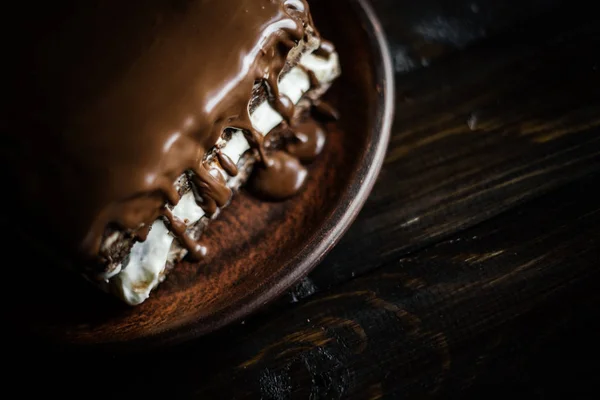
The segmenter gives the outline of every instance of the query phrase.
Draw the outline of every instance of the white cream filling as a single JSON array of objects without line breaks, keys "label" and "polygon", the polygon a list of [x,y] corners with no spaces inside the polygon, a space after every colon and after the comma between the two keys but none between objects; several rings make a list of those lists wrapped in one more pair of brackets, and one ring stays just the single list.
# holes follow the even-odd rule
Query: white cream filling
[{"label": "white cream filling", "polygon": [[[174,238],[161,219],[153,223],[151,231],[145,241],[135,243],[129,255],[129,261],[125,268],[118,267],[112,275],[106,277],[106,283],[115,287],[117,292],[124,301],[131,305],[140,304],[148,298],[151,292],[164,278],[164,271]],[[301,65],[314,72],[318,80],[322,83],[328,83],[337,77],[339,69],[338,55],[334,53],[327,60],[310,54],[304,55],[300,61]],[[290,98],[296,104],[310,88],[310,80],[306,73],[300,68],[296,67],[283,77],[279,83],[280,92]],[[264,136],[284,120],[266,101],[254,110],[251,116],[253,127]],[[190,191],[183,196],[178,204],[173,210],[174,216],[185,221],[189,227],[199,221],[204,215],[204,211],[196,204],[194,194]],[[238,130],[233,132],[232,136],[221,151],[237,164],[243,155],[250,147],[242,132]]]}]

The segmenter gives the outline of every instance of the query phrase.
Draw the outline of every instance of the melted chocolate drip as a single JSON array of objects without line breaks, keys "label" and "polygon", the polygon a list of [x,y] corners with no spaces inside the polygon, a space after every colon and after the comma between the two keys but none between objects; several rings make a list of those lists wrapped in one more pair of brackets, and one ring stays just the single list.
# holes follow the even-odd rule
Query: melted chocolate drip
[{"label": "melted chocolate drip", "polygon": [[[319,123],[309,116],[299,123],[293,120],[294,112],[294,106],[288,98],[280,94],[275,77],[279,75],[281,66],[279,63],[266,80],[269,90],[269,100],[272,107],[280,113],[289,126],[291,135],[284,135],[286,153],[278,151],[268,155],[264,153],[262,137],[258,138],[254,135],[248,139],[252,146],[259,149],[261,153],[262,166],[255,169],[250,181],[250,188],[257,195],[268,200],[282,200],[290,197],[297,193],[303,186],[307,176],[307,170],[300,162],[307,164],[313,161],[323,150],[326,140],[326,134],[324,129]],[[320,100],[312,100],[311,105],[320,117],[326,120],[337,120],[339,116],[338,112],[330,105]],[[332,43],[323,40],[319,48],[314,54],[328,59],[335,50]],[[299,64],[298,66],[307,74],[312,89],[320,87],[320,82],[313,71]]]},{"label": "melted chocolate drip", "polygon": [[232,195],[231,189],[226,186],[226,182],[219,170],[215,169],[208,170],[206,166],[202,165],[193,169],[194,174],[191,179],[195,183],[194,187],[198,205],[210,216],[214,214],[218,208],[226,205],[229,201]]},{"label": "melted chocolate drip", "polygon": [[256,150],[259,156],[259,163],[264,166],[266,166],[266,159],[267,161],[266,151],[264,147],[264,137],[261,133],[254,129],[249,119],[243,123],[245,124],[239,124],[240,129],[242,129],[244,136],[248,142],[250,147]]},{"label": "melted chocolate drip", "polygon": [[224,170],[228,175],[233,177],[238,175],[238,169],[235,163],[228,156],[224,154],[220,151],[216,151],[218,152],[216,153],[219,163]]},{"label": "melted chocolate drip", "polygon": [[304,163],[311,163],[322,151],[326,141],[326,136],[324,128],[317,122],[311,118],[309,118],[302,122],[295,125],[293,131],[293,137],[286,145],[286,151]]},{"label": "melted chocolate drip", "polygon": [[275,95],[269,100],[274,109],[279,113],[288,124],[292,124],[292,119],[294,115],[295,110],[295,106],[293,102],[287,96],[280,94]]},{"label": "melted chocolate drip", "polygon": [[[268,93],[268,100],[270,104],[283,118],[289,124],[294,115],[295,107],[294,103],[286,96],[280,93],[279,86],[279,78],[282,70],[285,64],[285,59],[277,59],[271,66],[271,68],[264,82]],[[282,43],[288,50],[296,44],[294,42],[290,42],[282,41]]]},{"label": "melted chocolate drip", "polygon": [[308,76],[311,88],[316,88],[320,86],[320,83],[314,71],[311,70],[302,65],[299,65],[299,68],[305,72]]},{"label": "melted chocolate drip", "polygon": [[150,224],[146,224],[148,225],[145,225],[137,231],[135,235],[138,240],[141,241],[145,241],[147,238],[151,229],[151,225]]},{"label": "melted chocolate drip", "polygon": [[165,207],[162,211],[162,215],[166,218],[168,226],[171,232],[180,243],[188,252],[188,258],[195,260],[199,260],[207,254],[207,249],[192,238],[187,232],[187,227],[186,223],[173,215],[172,211]]},{"label": "melted chocolate drip", "polygon": [[266,167],[261,165],[255,167],[249,182],[250,188],[254,194],[266,200],[284,200],[296,194],[303,186],[308,174],[307,169],[294,157],[282,151],[276,151],[269,155],[266,163]]},{"label": "melted chocolate drip", "polygon": [[[319,116],[327,120],[339,120],[339,115],[338,111],[329,104],[319,99],[311,101],[313,109],[317,112],[318,116]],[[317,88],[321,86],[320,82],[317,77],[314,71],[311,70],[302,65],[297,66],[302,69],[307,75],[309,79],[311,88]],[[313,54],[323,53],[323,48],[327,49],[329,55],[335,50],[332,45],[328,42],[323,41],[321,47]]]}]

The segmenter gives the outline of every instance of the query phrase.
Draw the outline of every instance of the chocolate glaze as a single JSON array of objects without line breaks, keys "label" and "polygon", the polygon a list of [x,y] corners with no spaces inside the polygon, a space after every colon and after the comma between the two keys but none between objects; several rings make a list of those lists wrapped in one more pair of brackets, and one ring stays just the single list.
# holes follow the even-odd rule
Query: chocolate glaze
[{"label": "chocolate glaze", "polygon": [[[281,72],[285,64],[285,59],[279,57],[271,66],[271,68],[264,82],[267,90],[269,103],[283,118],[286,122],[290,123],[294,115],[295,107],[294,103],[286,96],[281,94],[279,89],[278,80]],[[293,43],[286,43],[286,45],[293,45]]]},{"label": "chocolate glaze", "polygon": [[216,153],[219,163],[225,172],[230,176],[237,176],[238,174],[238,169],[236,165],[227,155],[222,153],[221,151],[217,151],[217,153]]},{"label": "chocolate glaze", "polygon": [[[299,190],[307,172],[296,159],[282,152],[266,155],[262,135],[252,128],[247,105],[255,82],[262,81],[268,87],[269,103],[289,122],[295,112],[293,103],[279,92],[278,79],[290,48],[303,38],[306,28],[315,31],[305,0],[149,0],[142,5],[112,0],[99,3],[62,0],[46,6],[45,10],[23,19],[26,44],[21,51],[26,67],[15,72],[15,93],[20,93],[12,104],[8,132],[18,145],[13,167],[25,173],[19,189],[26,203],[61,234],[63,244],[90,258],[97,257],[105,228],[113,223],[144,241],[153,221],[163,215],[174,234],[196,257],[202,253],[185,233],[183,222],[176,220],[165,207],[165,202],[175,206],[180,198],[174,183],[183,172],[188,171],[198,203],[209,215],[226,204],[232,196],[220,172],[208,170],[202,161],[226,128],[241,129],[261,160],[253,185],[271,197],[284,198]],[[236,172],[232,162],[217,154],[225,171],[233,176]]]},{"label": "chocolate glaze", "polygon": [[136,238],[140,241],[145,241],[147,238],[151,229],[151,225],[150,224],[146,224],[138,230],[135,234]]},{"label": "chocolate glaze", "polygon": [[187,226],[184,221],[181,220],[174,216],[172,212],[166,207],[162,209],[162,214],[165,218],[170,230],[175,237],[188,252],[188,257],[192,259],[198,260],[207,254],[207,250],[205,246],[203,246],[192,238],[190,236],[187,232]]},{"label": "chocolate glaze", "polygon": [[321,153],[324,147],[326,139],[326,134],[324,129],[318,122],[311,118],[307,119],[294,125],[293,136],[286,145],[286,151],[291,155],[297,158],[303,163],[310,163]]},{"label": "chocolate glaze", "polygon": [[284,200],[296,194],[303,186],[307,177],[308,173],[307,169],[300,163],[298,159],[282,151],[276,151],[269,155],[264,165],[259,165],[255,167],[249,182],[250,188],[254,194],[266,200]]},{"label": "chocolate glaze", "polygon": [[226,186],[226,182],[218,169],[210,169],[207,165],[203,164],[192,169],[191,179],[194,184],[193,189],[196,196],[196,200],[198,204],[209,216],[214,214],[218,208],[226,205],[232,196],[232,191]]},{"label": "chocolate glaze", "polygon": [[314,71],[311,70],[301,65],[300,64],[300,68],[306,73],[309,78],[310,83],[311,87],[317,87],[321,84],[320,83],[314,72]]}]

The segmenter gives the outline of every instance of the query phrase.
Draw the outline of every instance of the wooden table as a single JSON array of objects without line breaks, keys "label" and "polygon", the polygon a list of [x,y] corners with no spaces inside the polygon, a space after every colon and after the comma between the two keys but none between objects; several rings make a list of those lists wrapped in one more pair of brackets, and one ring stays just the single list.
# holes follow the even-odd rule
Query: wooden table
[{"label": "wooden table", "polygon": [[[593,193],[600,185],[600,17],[576,2],[532,0],[518,2],[503,0],[372,0],[388,35],[396,70],[397,111],[388,156],[373,194],[353,227],[325,261],[287,295],[248,320],[181,347],[131,358],[106,354],[60,354],[32,345],[20,349],[16,377],[52,378],[50,383],[21,386],[22,393],[37,389],[65,394],[82,385],[88,394],[171,398],[242,399],[430,398],[434,397],[503,398],[517,393],[540,399],[550,394],[581,395],[592,391],[596,372],[591,366],[600,352],[594,323],[600,301],[600,192]],[[59,368],[57,357],[69,366]]]}]

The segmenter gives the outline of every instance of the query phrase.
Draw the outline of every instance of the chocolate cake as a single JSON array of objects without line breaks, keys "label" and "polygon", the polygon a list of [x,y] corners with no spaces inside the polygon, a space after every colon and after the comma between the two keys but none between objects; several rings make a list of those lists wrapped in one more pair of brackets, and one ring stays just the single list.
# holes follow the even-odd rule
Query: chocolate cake
[{"label": "chocolate cake", "polygon": [[[123,2],[114,0],[86,2],[59,0],[23,20],[22,64],[16,68],[8,93],[14,97],[4,129],[9,142],[3,155],[13,174],[17,202],[27,210],[27,220],[43,227],[44,247],[99,287],[133,305],[142,303],[183,257],[201,259],[209,249],[202,245],[202,232],[230,201],[233,193],[246,183],[254,194],[268,200],[284,200],[301,190],[308,174],[306,167],[320,152],[325,140],[324,128],[312,115],[335,117],[335,111],[319,99],[340,72],[338,58],[333,45],[320,37],[305,0],[150,0],[143,2]],[[25,222],[20,233],[39,238],[40,230],[32,231]]]}]

